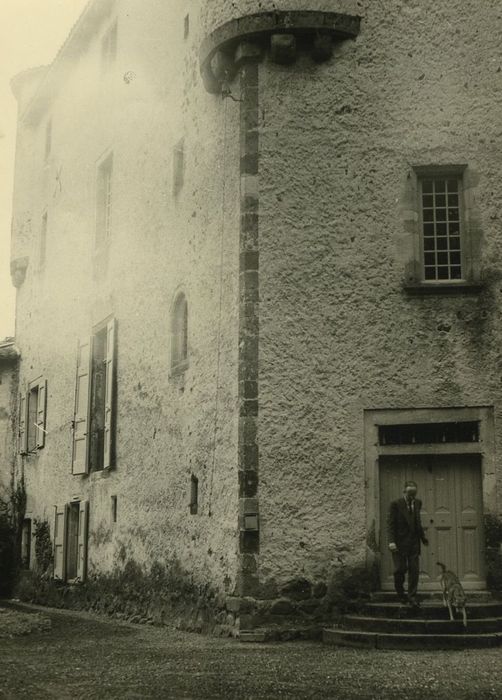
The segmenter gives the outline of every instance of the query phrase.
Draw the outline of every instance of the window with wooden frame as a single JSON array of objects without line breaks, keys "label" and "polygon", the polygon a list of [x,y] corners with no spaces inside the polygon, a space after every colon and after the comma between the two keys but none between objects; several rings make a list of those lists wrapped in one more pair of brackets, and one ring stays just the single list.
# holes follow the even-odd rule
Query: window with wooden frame
[{"label": "window with wooden frame", "polygon": [[465,165],[414,166],[414,177],[410,181],[416,185],[408,188],[410,202],[405,208],[416,231],[414,247],[414,259],[407,268],[405,287],[425,291],[447,291],[465,288],[471,289],[479,286],[479,246],[480,238],[476,230],[471,200],[468,169]]},{"label": "window with wooden frame", "polygon": [[113,153],[110,153],[98,166],[96,189],[96,246],[100,246],[108,241],[111,235],[112,209],[112,189],[113,167]]},{"label": "window with wooden frame", "polygon": [[188,366],[188,306],[186,297],[184,293],[180,292],[176,297],[173,305],[171,323],[171,374],[177,374],[186,370]]},{"label": "window with wooden frame", "polygon": [[116,372],[116,319],[111,319],[96,327],[95,331],[90,338],[80,341],[78,346],[75,399],[75,408],[73,424],[73,445],[72,474],[79,475],[110,468],[114,465]]},{"label": "window with wooden frame", "polygon": [[47,380],[40,378],[29,383],[27,391],[20,394],[19,403],[19,450],[20,454],[32,454],[45,446],[46,422]]},{"label": "window with wooden frame", "polygon": [[87,574],[88,529],[89,519],[89,501],[73,501],[61,506],[55,506],[54,527],[53,575],[55,579],[72,583],[82,582],[86,580]]}]

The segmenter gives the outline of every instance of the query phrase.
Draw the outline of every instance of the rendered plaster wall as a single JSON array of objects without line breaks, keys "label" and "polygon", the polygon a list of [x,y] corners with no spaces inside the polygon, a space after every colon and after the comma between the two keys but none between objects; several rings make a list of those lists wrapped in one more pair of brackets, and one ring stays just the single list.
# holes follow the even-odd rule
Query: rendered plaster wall
[{"label": "rendered plaster wall", "polygon": [[[260,72],[260,371],[260,485],[260,579],[283,584],[300,575],[311,581],[328,580],[340,569],[364,561],[372,529],[366,525],[363,410],[367,409],[494,405],[496,427],[500,421],[500,226],[498,204],[502,195],[498,156],[502,143],[501,98],[502,66],[497,49],[502,23],[499,3],[486,2],[474,12],[462,2],[410,1],[353,3],[362,20],[360,35],[337,46],[333,60],[317,66],[304,54],[291,67],[262,62]],[[410,296],[402,289],[405,267],[411,258],[412,242],[407,219],[407,190],[412,164],[467,163],[467,180],[475,205],[474,226],[482,237],[482,268],[487,287],[472,296]],[[498,426],[495,440],[500,452],[501,433]],[[308,3],[314,9],[327,9],[320,3]]]},{"label": "rendered plaster wall", "polygon": [[5,491],[11,484],[14,451],[14,439],[12,427],[13,415],[13,396],[17,381],[17,372],[14,364],[0,362],[0,497],[5,496]]},{"label": "rendered plaster wall", "polygon": [[[31,257],[26,280],[17,293],[17,334],[22,353],[21,386],[40,375],[48,379],[46,447],[24,460],[29,512],[53,522],[54,507],[74,499],[90,499],[89,570],[110,570],[120,557],[145,565],[177,559],[196,583],[208,583],[222,593],[233,588],[236,574],[237,542],[237,368],[238,236],[238,106],[206,94],[198,73],[199,30],[196,11],[190,15],[190,32],[184,39],[185,2],[122,0],[82,51],[68,78],[38,122],[21,126],[19,135],[14,244],[16,254]],[[72,435],[77,339],[88,337],[93,326],[112,314],[117,318],[117,468],[83,477],[71,475]],[[189,367],[183,379],[169,377],[170,311],[176,292],[182,288],[187,295],[189,314]],[[113,204],[111,240],[107,249],[95,248],[95,187],[97,163],[113,150]],[[118,53],[115,67],[104,75],[100,65],[100,40],[118,14]],[[173,148],[183,137],[185,154],[184,185],[173,195]],[[45,266],[39,267],[39,222],[46,206],[49,220]],[[189,515],[191,473],[199,477],[199,515]],[[46,122],[52,117],[52,152],[47,166],[42,165]],[[117,496],[117,523],[112,522],[111,496]]]}]

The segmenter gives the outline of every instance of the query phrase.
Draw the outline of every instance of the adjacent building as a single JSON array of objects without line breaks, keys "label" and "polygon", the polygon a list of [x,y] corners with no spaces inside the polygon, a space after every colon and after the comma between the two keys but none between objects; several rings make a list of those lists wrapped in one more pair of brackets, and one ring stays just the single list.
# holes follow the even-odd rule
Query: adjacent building
[{"label": "adjacent building", "polygon": [[494,2],[469,13],[459,2],[275,1],[96,0],[89,4],[51,66],[25,72],[13,80],[19,113],[12,242],[12,274],[17,289],[16,342],[20,350],[17,475],[24,475],[28,496],[27,519],[48,519],[54,542],[54,577],[72,582],[134,561],[145,567],[176,562],[192,582],[210,585],[243,630],[274,614],[308,616],[328,614],[330,592],[340,578],[367,566],[377,573],[381,588],[393,587],[384,522],[389,500],[400,494],[405,477],[418,480],[430,545],[422,560],[422,587],[438,588],[437,558],[454,568],[467,588],[486,588],[483,515],[499,513],[502,392],[500,386],[501,203],[502,79],[499,51],[502,17]]}]

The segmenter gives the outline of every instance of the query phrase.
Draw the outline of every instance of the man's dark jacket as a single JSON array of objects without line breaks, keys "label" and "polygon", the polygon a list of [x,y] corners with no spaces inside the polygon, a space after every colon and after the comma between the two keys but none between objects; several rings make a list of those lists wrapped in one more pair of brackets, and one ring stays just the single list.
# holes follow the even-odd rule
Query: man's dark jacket
[{"label": "man's dark jacket", "polygon": [[426,537],[422,526],[420,513],[422,504],[418,498],[414,500],[413,512],[410,514],[406,499],[403,496],[390,504],[388,520],[388,543],[395,542],[398,552],[403,554],[420,553],[420,542],[427,543]]}]

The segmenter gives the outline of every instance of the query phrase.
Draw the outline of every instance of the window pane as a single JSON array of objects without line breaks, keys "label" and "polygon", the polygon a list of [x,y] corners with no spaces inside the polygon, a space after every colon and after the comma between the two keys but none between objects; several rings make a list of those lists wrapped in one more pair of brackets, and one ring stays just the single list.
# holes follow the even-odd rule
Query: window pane
[{"label": "window pane", "polygon": [[458,221],[459,217],[459,212],[457,208],[449,208],[448,211],[448,219],[451,221]]},{"label": "window pane", "polygon": [[461,267],[459,266],[455,266],[451,268],[451,279],[460,279],[462,278],[461,273]]},{"label": "window pane", "polygon": [[449,279],[449,274],[448,267],[438,267],[438,279],[443,280]]},{"label": "window pane", "polygon": [[446,252],[439,252],[437,256],[437,261],[439,265],[447,265],[449,261],[448,258],[448,253]]},{"label": "window pane", "polygon": [[435,232],[433,223],[427,223],[425,224],[424,225],[424,235],[427,236],[433,236]]},{"label": "window pane", "polygon": [[424,241],[424,250],[429,251],[434,250],[435,248],[434,238],[425,238]]},{"label": "window pane", "polygon": [[460,250],[460,238],[456,237],[451,237],[450,240],[450,250]]},{"label": "window pane", "polygon": [[424,194],[423,197],[423,207],[433,207],[434,203],[434,199],[432,194]]},{"label": "window pane", "polygon": [[422,185],[422,189],[423,193],[432,193],[433,191],[433,184],[432,180],[428,179],[427,180],[423,180]]},{"label": "window pane", "polygon": [[438,223],[436,226],[436,232],[438,236],[443,236],[447,234],[447,225],[444,221],[443,223]]},{"label": "window pane", "polygon": [[425,265],[432,266],[430,265],[435,265],[435,254],[434,252],[432,253],[425,253],[424,257],[425,263]]},{"label": "window pane", "polygon": [[450,253],[450,263],[453,265],[460,265],[461,261],[461,256],[460,252],[454,252]]},{"label": "window pane", "polygon": [[435,268],[436,267],[425,267],[425,275],[424,275],[426,280],[432,280],[436,279]]},{"label": "window pane", "polygon": [[446,195],[442,194],[437,194],[435,199],[435,203],[436,207],[445,207],[446,205]]},{"label": "window pane", "polygon": [[436,211],[436,220],[439,221],[446,221],[446,209],[444,208],[437,208]]},{"label": "window pane", "polygon": [[455,177],[455,179],[448,179],[448,192],[457,192],[458,190],[458,181]]},{"label": "window pane", "polygon": [[445,192],[445,181],[442,179],[435,179],[434,182],[435,187],[435,191],[436,193],[440,193]]},{"label": "window pane", "polygon": [[449,194],[448,197],[448,202],[449,206],[458,206],[458,194]]},{"label": "window pane", "polygon": [[434,220],[434,211],[431,209],[425,209],[423,212],[423,220],[426,222],[430,222]]},{"label": "window pane", "polygon": [[438,238],[437,239],[437,249],[440,250],[446,250],[448,246],[447,244],[449,240],[445,237],[440,237]]}]

